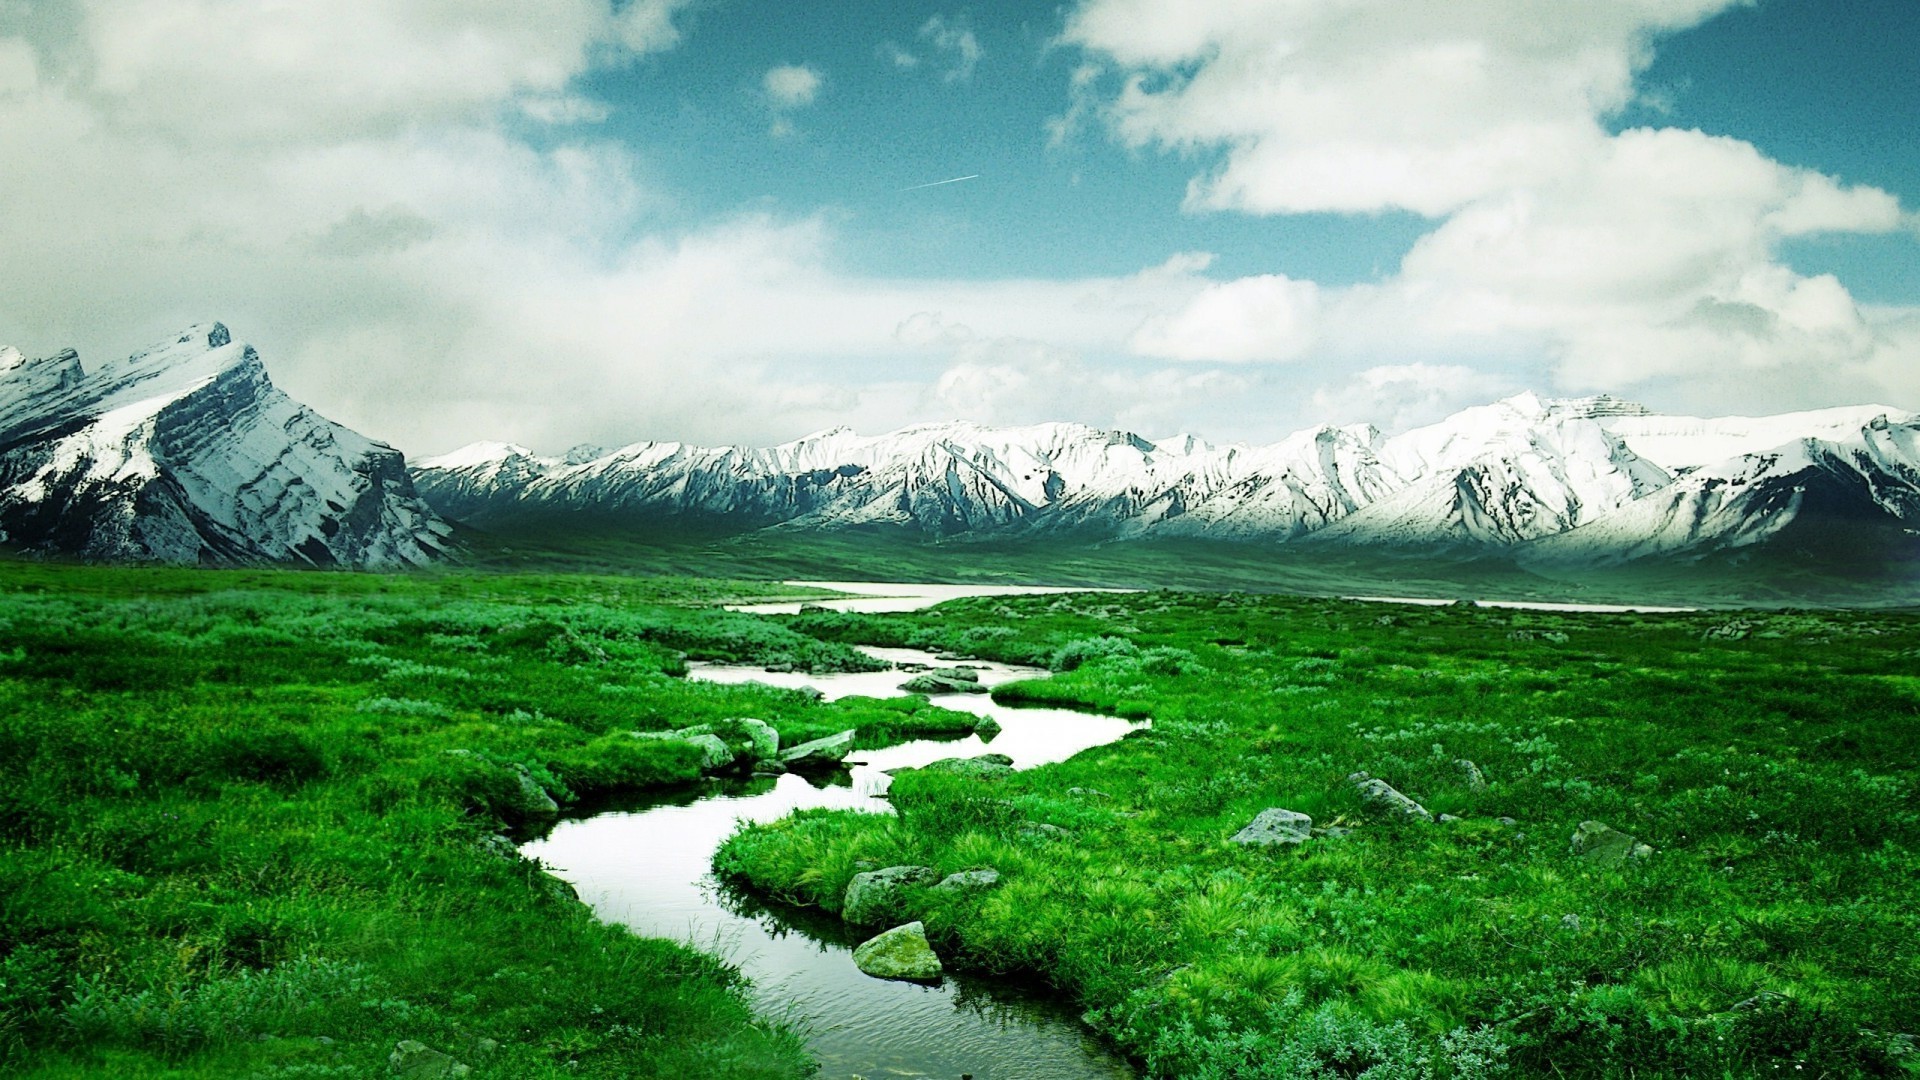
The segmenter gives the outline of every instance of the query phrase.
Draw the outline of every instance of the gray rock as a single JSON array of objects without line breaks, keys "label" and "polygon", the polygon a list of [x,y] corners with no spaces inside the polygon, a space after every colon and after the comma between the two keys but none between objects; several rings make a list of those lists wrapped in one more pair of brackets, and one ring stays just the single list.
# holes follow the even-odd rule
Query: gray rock
[{"label": "gray rock", "polygon": [[856,734],[855,729],[849,729],[830,736],[803,743],[780,752],[780,759],[790,769],[818,769],[838,766],[852,749]]},{"label": "gray rock", "polygon": [[1487,790],[1488,785],[1482,772],[1475,762],[1463,758],[1454,760],[1454,765],[1461,771],[1469,789],[1475,792],[1483,792]]},{"label": "gray rock", "polygon": [[1002,725],[991,716],[981,716],[974,726],[973,731],[984,741],[989,741],[1002,732]]},{"label": "gray rock", "polygon": [[1637,860],[1649,857],[1654,853],[1654,849],[1636,838],[1598,821],[1588,820],[1579,825],[1571,839],[1571,853],[1585,860],[1604,865],[1616,865],[1631,859]]},{"label": "gray rock", "polygon": [[900,685],[899,689],[908,693],[935,695],[946,694],[972,694],[987,693],[988,689],[979,682],[978,673],[963,669],[950,669],[943,671],[932,671],[920,674]]},{"label": "gray rock", "polygon": [[734,764],[735,756],[733,751],[719,735],[709,733],[690,736],[684,740],[700,749],[702,753],[702,770],[709,771],[724,769]]},{"label": "gray rock", "polygon": [[1443,813],[1437,816],[1436,821],[1441,824],[1450,824],[1459,822],[1463,819],[1455,815]]},{"label": "gray rock", "polygon": [[990,779],[1012,775],[1015,771],[1011,766],[1012,758],[1006,755],[989,753],[969,758],[949,758],[937,760],[923,767],[925,771],[942,773],[978,779]]},{"label": "gray rock", "polygon": [[1347,778],[1355,785],[1364,800],[1374,807],[1410,820],[1431,821],[1433,817],[1423,806],[1383,781],[1372,777],[1364,772],[1356,772]]},{"label": "gray rock", "polygon": [[412,1080],[426,1080],[430,1078],[463,1077],[471,1072],[470,1067],[443,1053],[435,1051],[417,1040],[399,1040],[389,1057],[389,1064],[394,1075]]},{"label": "gray rock", "polygon": [[754,760],[763,761],[778,759],[780,741],[778,733],[771,725],[762,720],[751,718],[742,718],[735,721],[751,741],[752,745],[751,753]]},{"label": "gray rock", "polygon": [[1495,819],[1499,825],[1510,827],[1518,825],[1517,819],[1507,816],[1502,816]]},{"label": "gray rock", "polygon": [[516,847],[508,837],[498,834],[488,834],[476,843],[476,849],[483,854],[509,861],[517,861],[520,857]]},{"label": "gray rock", "polygon": [[1112,799],[1111,795],[1098,789],[1075,786],[1067,789],[1067,794],[1074,797],[1083,798]]},{"label": "gray rock", "polygon": [[933,888],[937,891],[948,892],[969,892],[980,891],[997,887],[1002,875],[994,868],[984,868],[958,872],[945,877]]},{"label": "gray rock", "polygon": [[857,967],[868,975],[881,978],[916,980],[933,980],[942,977],[942,965],[926,939],[923,922],[915,921],[888,930],[861,944],[854,950],[853,959]]},{"label": "gray rock", "polygon": [[511,767],[516,777],[516,789],[509,810],[527,818],[541,818],[556,817],[559,812],[559,805],[531,775],[524,765],[513,763]]},{"label": "gray rock", "polygon": [[910,889],[930,885],[939,880],[937,872],[931,866],[900,865],[856,874],[849,883],[844,895],[842,918],[852,925],[873,925],[882,924],[904,914],[903,904]]},{"label": "gray rock", "polygon": [[1271,808],[1261,812],[1248,825],[1231,837],[1229,843],[1264,846],[1277,845],[1298,845],[1311,838],[1312,820],[1309,815],[1281,808]]},{"label": "gray rock", "polygon": [[1355,830],[1346,826],[1331,825],[1322,827],[1314,827],[1311,831],[1312,836],[1317,838],[1334,839],[1341,839],[1352,835]]},{"label": "gray rock", "polygon": [[1048,823],[1028,822],[1020,825],[1016,831],[1018,836],[1023,839],[1049,842],[1069,839],[1073,835],[1070,830]]}]

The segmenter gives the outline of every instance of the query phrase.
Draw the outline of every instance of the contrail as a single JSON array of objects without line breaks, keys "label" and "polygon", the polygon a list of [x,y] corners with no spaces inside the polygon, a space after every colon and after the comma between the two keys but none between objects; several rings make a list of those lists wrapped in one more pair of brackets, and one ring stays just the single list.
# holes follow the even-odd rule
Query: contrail
[{"label": "contrail", "polygon": [[907,187],[899,190],[902,192],[916,190],[979,178],[981,174],[970,174],[972,175],[958,177],[940,181]]}]

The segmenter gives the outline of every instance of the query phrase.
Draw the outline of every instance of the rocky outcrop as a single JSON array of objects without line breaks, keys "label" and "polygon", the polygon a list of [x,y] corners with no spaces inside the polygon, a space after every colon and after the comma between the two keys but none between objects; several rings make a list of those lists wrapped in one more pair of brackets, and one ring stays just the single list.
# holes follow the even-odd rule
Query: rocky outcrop
[{"label": "rocky outcrop", "polygon": [[233,340],[225,325],[197,325],[123,361],[84,371],[73,352],[28,361],[12,350],[0,351],[0,540],[15,550],[37,554],[211,565],[282,563],[379,568],[429,564],[448,552],[452,530],[416,494],[401,453],[323,418],[274,387],[255,349]]},{"label": "rocky outcrop", "polygon": [[1603,865],[1616,865],[1631,860],[1645,859],[1654,854],[1654,849],[1636,838],[1598,821],[1582,821],[1572,836],[1570,847],[1572,854],[1587,861]]},{"label": "rocky outcrop", "polygon": [[842,907],[842,918],[852,925],[879,925],[905,915],[904,904],[914,890],[933,884],[940,878],[932,867],[912,865],[899,865],[856,874],[851,880],[845,892]]},{"label": "rocky outcrop", "polygon": [[942,964],[926,938],[923,922],[915,921],[891,929],[859,945],[854,951],[852,959],[859,970],[873,977],[922,981],[939,979],[943,972]]},{"label": "rocky outcrop", "polygon": [[988,693],[988,688],[981,684],[978,672],[970,668],[954,668],[922,672],[898,687],[908,693],[932,695]]},{"label": "rocky outcrop", "polygon": [[781,752],[780,759],[787,768],[799,771],[827,769],[838,767],[852,750],[857,733],[855,729],[849,729],[827,737],[803,743]]},{"label": "rocky outcrop", "polygon": [[1357,772],[1347,777],[1370,808],[1390,816],[1409,820],[1432,821],[1432,816],[1425,808],[1384,781],[1371,777],[1367,772]]},{"label": "rocky outcrop", "polygon": [[984,891],[998,886],[1002,876],[997,869],[990,867],[957,872],[942,879],[933,887],[934,891],[953,893],[964,893]]},{"label": "rocky outcrop", "polygon": [[1231,843],[1257,846],[1296,845],[1306,842],[1312,835],[1313,822],[1309,815],[1281,808],[1270,808],[1260,813],[1246,826],[1229,839]]}]

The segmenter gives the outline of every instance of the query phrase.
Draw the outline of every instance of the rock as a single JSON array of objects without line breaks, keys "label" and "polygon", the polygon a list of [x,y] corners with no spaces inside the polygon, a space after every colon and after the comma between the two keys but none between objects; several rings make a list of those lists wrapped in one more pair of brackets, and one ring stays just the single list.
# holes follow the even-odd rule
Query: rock
[{"label": "rock", "polygon": [[1266,846],[1277,845],[1298,845],[1311,838],[1312,820],[1309,815],[1281,808],[1271,808],[1261,812],[1246,826],[1230,838],[1229,842],[1237,844]]},{"label": "rock", "polygon": [[702,771],[712,771],[726,768],[734,764],[735,756],[733,751],[720,736],[710,733],[694,735],[683,740],[701,749],[702,755]]},{"label": "rock", "polygon": [[1074,797],[1085,798],[1112,799],[1111,795],[1098,789],[1075,786],[1067,789],[1067,794]]},{"label": "rock", "polygon": [[1332,825],[1321,827],[1314,827],[1311,831],[1311,835],[1317,838],[1334,839],[1341,839],[1353,834],[1354,829],[1343,826]]},{"label": "rock", "polygon": [[942,773],[978,779],[990,779],[1012,775],[1015,771],[1011,766],[1012,758],[1006,755],[990,753],[969,758],[949,758],[937,760],[922,767],[925,771]]},{"label": "rock", "polygon": [[417,1041],[409,1039],[399,1041],[389,1057],[390,1068],[397,1077],[426,1079],[430,1078],[461,1077],[469,1074],[472,1070],[449,1055],[436,1051]]},{"label": "rock", "polygon": [[1517,819],[1507,816],[1502,816],[1495,819],[1499,825],[1510,827],[1518,825]]},{"label": "rock", "polygon": [[1441,824],[1449,824],[1456,823],[1462,820],[1459,816],[1443,813],[1437,816],[1436,821]]},{"label": "rock", "polygon": [[1462,758],[1454,760],[1454,764],[1461,772],[1469,789],[1475,792],[1483,792],[1487,790],[1488,785],[1481,770],[1472,760]]},{"label": "rock", "polygon": [[512,762],[511,767],[516,776],[516,789],[512,800],[506,809],[525,818],[541,818],[556,817],[559,812],[559,805],[532,776],[524,765]]},{"label": "rock", "polygon": [[1069,839],[1073,835],[1070,830],[1048,823],[1027,822],[1020,825],[1017,830],[1017,835],[1023,839],[1044,841],[1048,842]]},{"label": "rock", "polygon": [[988,689],[979,682],[978,673],[968,669],[948,669],[922,673],[900,685],[900,689],[908,693],[926,694],[987,693]]},{"label": "rock", "polygon": [[780,759],[790,769],[818,769],[834,767],[841,763],[852,749],[856,733],[855,729],[849,729],[830,736],[803,743],[781,752]]},{"label": "rock", "polygon": [[980,891],[997,887],[1002,875],[994,868],[984,868],[958,872],[947,876],[933,887],[936,891],[949,892],[969,892]]},{"label": "rock", "polygon": [[476,843],[476,849],[483,854],[509,861],[517,861],[520,857],[516,847],[508,837],[498,834],[488,834]]},{"label": "rock", "polygon": [[1654,849],[1631,835],[1618,831],[1601,822],[1589,820],[1580,824],[1571,838],[1571,851],[1575,856],[1604,865],[1614,865],[1633,859],[1643,859],[1653,855]]},{"label": "rock", "polygon": [[1432,816],[1423,806],[1383,781],[1372,777],[1364,772],[1356,772],[1347,778],[1355,785],[1364,800],[1375,807],[1411,820],[1432,821]]},{"label": "rock", "polygon": [[842,918],[852,925],[873,925],[882,924],[903,914],[902,906],[908,891],[915,887],[924,887],[940,879],[932,867],[909,865],[898,865],[856,874],[849,883],[843,898]]},{"label": "rock", "polygon": [[990,716],[982,716],[975,724],[973,730],[983,741],[989,741],[1002,731],[1002,725],[996,720]]},{"label": "rock", "polygon": [[764,761],[778,759],[780,741],[778,733],[771,725],[762,720],[750,718],[742,718],[734,721],[752,742],[751,754],[755,761]]},{"label": "rock", "polygon": [[931,980],[940,979],[943,970],[925,935],[923,922],[916,921],[888,930],[858,946],[853,953],[853,961],[861,971],[871,976],[890,979]]}]

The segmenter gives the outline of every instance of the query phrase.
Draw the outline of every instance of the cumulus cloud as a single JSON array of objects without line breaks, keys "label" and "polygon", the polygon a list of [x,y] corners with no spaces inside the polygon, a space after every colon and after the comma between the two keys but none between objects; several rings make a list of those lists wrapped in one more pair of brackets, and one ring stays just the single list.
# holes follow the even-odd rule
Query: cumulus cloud
[{"label": "cumulus cloud", "polygon": [[1507,376],[1484,372],[1462,365],[1417,363],[1377,366],[1316,390],[1311,398],[1315,412],[1330,424],[1369,423],[1391,433],[1433,422],[1463,408],[1486,403],[1521,389]]},{"label": "cumulus cloud", "polygon": [[893,40],[882,41],[875,51],[877,56],[897,69],[912,70],[929,61],[939,67],[942,80],[949,83],[969,81],[985,52],[964,14],[951,17],[936,13],[921,25],[915,36],[927,53],[927,58]]},{"label": "cumulus cloud", "polygon": [[1190,182],[1189,209],[1270,214],[1410,210],[1436,219],[1389,281],[1328,291],[1265,274],[1213,286],[1180,311],[1143,326],[1136,349],[1181,360],[1392,359],[1458,364],[1471,356],[1530,357],[1566,390],[1683,387],[1697,401],[1741,372],[1725,399],[1765,386],[1781,408],[1796,390],[1821,396],[1892,380],[1920,357],[1888,319],[1861,312],[1839,280],[1795,273],[1779,255],[1783,240],[1819,233],[1890,233],[1912,222],[1892,194],[1773,161],[1745,141],[1674,128],[1609,131],[1606,121],[1632,100],[1656,39],[1734,6],[1739,0],[1641,0],[1605,5],[1542,5],[1526,0],[1434,4],[1413,0],[1298,5],[1287,0],[1086,0],[1070,13],[1063,40],[1084,50],[1096,70],[1075,75],[1071,109],[1053,127],[1063,139],[1096,114],[1123,144],[1217,157],[1218,165]]},{"label": "cumulus cloud", "polygon": [[816,98],[822,83],[822,75],[815,69],[805,65],[783,65],[770,68],[763,77],[763,88],[771,104],[778,110],[788,110],[812,104]]}]

